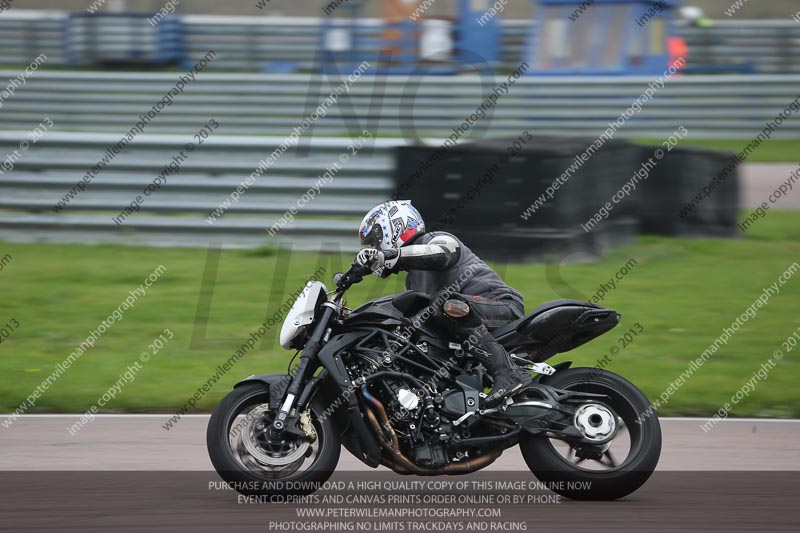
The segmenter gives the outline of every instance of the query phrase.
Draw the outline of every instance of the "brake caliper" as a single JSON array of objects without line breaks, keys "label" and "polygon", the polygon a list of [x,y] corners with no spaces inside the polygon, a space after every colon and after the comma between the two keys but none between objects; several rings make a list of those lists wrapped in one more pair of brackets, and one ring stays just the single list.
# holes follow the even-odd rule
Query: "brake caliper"
[{"label": "brake caliper", "polygon": [[310,442],[314,443],[317,437],[316,431],[313,425],[309,411],[303,411],[300,416],[299,425],[306,435]]}]

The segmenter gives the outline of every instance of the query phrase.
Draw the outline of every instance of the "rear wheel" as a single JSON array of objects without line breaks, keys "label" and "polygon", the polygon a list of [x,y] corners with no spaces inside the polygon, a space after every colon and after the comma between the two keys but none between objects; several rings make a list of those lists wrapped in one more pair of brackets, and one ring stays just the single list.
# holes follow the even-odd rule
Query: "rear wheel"
[{"label": "rear wheel", "polygon": [[614,500],[631,494],[645,483],[655,469],[660,456],[661,444],[661,432],[658,419],[649,401],[636,386],[614,373],[590,368],[575,368],[561,371],[545,381],[547,385],[557,388],[606,395],[604,401],[586,402],[577,406],[572,424],[592,443],[578,445],[540,435],[525,434],[520,441],[520,447],[527,465],[537,478],[565,497],[582,500]]},{"label": "rear wheel", "polygon": [[250,383],[236,388],[227,395],[212,413],[207,430],[207,445],[209,456],[219,475],[235,489],[244,494],[254,495],[288,494],[299,495],[312,493],[331,476],[338,462],[340,451],[340,442],[329,417],[321,417],[325,407],[316,401],[311,404],[305,424],[306,431],[316,436],[313,440],[295,438],[287,432],[279,439],[271,439],[268,432],[278,411],[269,407],[269,392],[264,384]]}]

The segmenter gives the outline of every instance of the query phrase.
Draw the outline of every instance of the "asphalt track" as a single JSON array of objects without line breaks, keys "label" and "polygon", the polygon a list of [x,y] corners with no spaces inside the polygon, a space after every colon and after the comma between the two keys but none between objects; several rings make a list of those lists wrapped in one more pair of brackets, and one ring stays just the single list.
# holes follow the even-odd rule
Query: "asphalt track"
[{"label": "asphalt track", "polygon": [[[793,175],[798,169],[800,165],[792,164],[755,163],[743,165],[741,172],[741,208],[746,209],[755,209],[765,202],[772,208],[783,210],[800,210],[800,184]],[[769,197],[784,183],[786,194],[780,194],[775,203],[770,203]]]},{"label": "asphalt track", "polygon": [[[67,430],[79,418],[74,415],[24,415],[9,428],[0,427],[0,440],[3,452],[0,456],[0,471],[16,470],[131,471],[202,471],[212,469],[205,447],[205,433],[208,415],[191,415],[183,417],[170,431],[161,427],[171,415],[99,415],[73,437]],[[662,419],[663,445],[659,469],[666,471],[800,471],[800,420],[729,419],[705,433],[700,427],[705,421],[700,419],[668,419]],[[527,468],[516,448],[511,448],[491,466],[490,470],[517,471]],[[352,471],[371,470],[344,450],[339,463],[339,470]]]},{"label": "asphalt track", "polygon": [[[443,494],[457,491],[426,485],[435,481],[534,481],[516,448],[507,451],[499,460],[484,471],[466,476],[427,478],[399,476],[384,469],[371,470],[344,452],[333,480],[379,483],[418,481],[427,484],[418,490],[400,490],[440,498],[427,505],[383,505],[248,503],[232,492],[218,489],[205,449],[206,415],[184,417],[171,431],[164,428],[168,415],[101,415],[73,437],[67,430],[78,418],[73,415],[34,415],[21,417],[9,428],[0,428],[0,503],[0,531],[345,531],[525,531],[558,529],[562,531],[796,531],[800,518],[800,420],[780,421],[746,419],[724,421],[706,434],[700,427],[704,419],[662,419],[664,443],[659,469],[641,490],[617,502],[583,502],[557,498],[547,491],[514,491],[529,496],[530,502],[502,503],[497,500],[509,491],[468,491],[472,496],[492,493],[496,499],[490,505],[443,503]],[[492,518],[415,517],[396,519],[338,517],[335,513],[364,512],[387,508],[430,509],[495,509],[501,516]],[[298,509],[324,508],[335,517],[321,518],[298,517]],[[381,490],[354,490],[348,494],[379,494]]]}]

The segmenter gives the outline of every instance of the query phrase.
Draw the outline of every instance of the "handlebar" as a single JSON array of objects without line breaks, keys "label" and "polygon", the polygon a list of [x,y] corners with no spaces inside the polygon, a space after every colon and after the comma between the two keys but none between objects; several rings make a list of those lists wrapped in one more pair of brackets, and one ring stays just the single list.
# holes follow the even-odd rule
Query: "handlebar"
[{"label": "handlebar", "polygon": [[336,292],[339,296],[345,293],[351,286],[362,281],[364,276],[370,273],[369,269],[357,263],[353,263],[350,268],[346,273],[338,273],[334,275],[333,281],[337,288]]}]

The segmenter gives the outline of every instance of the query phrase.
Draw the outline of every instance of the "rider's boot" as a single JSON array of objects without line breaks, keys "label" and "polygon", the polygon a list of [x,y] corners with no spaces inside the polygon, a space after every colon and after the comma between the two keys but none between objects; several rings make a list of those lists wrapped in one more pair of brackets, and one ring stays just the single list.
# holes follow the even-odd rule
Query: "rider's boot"
[{"label": "rider's boot", "polygon": [[485,398],[485,405],[490,408],[500,405],[504,400],[525,390],[532,384],[533,379],[529,372],[514,363],[505,349],[495,339],[488,339],[483,334],[480,344],[476,347],[478,352],[483,351],[487,353],[482,357],[489,373],[493,379],[493,385],[491,390]]},{"label": "rider's boot", "polygon": [[[508,354],[487,329],[478,315],[472,311],[461,295],[453,294],[451,299],[445,301],[443,307],[433,306],[434,311],[430,316],[433,324],[437,324],[449,333],[461,339],[467,339],[462,343],[466,350],[476,355],[486,368],[493,381],[493,387],[485,399],[485,405],[490,408],[501,404],[503,400],[524,390],[531,385],[533,380],[529,372],[515,364]],[[416,324],[420,322],[421,313],[412,320]],[[435,302],[440,299],[438,293],[433,298]]]}]

